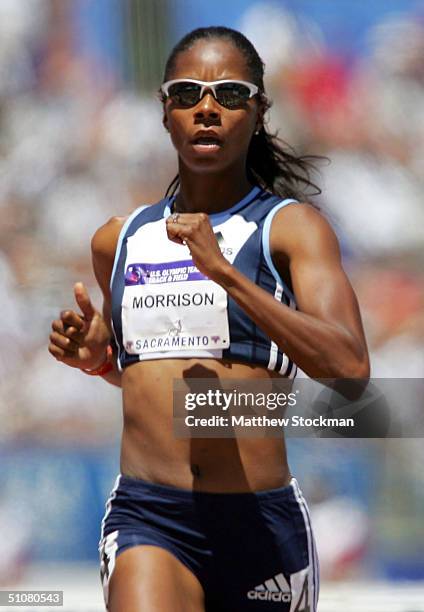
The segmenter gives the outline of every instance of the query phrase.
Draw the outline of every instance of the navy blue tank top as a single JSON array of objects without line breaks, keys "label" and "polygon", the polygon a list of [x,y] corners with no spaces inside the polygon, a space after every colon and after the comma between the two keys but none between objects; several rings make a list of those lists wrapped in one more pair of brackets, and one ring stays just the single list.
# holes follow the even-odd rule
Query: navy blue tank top
[{"label": "navy blue tank top", "polygon": [[[165,220],[171,213],[173,198],[165,198],[156,204],[138,207],[128,218],[120,233],[111,279],[112,311],[112,326],[118,350],[118,366],[120,370],[131,364],[142,360],[172,358],[211,358],[246,362],[279,372],[283,376],[293,378],[297,368],[289,358],[247,315],[241,307],[218,285],[202,274],[194,265],[187,246],[174,244],[167,237]],[[269,241],[272,219],[279,209],[297,200],[284,200],[255,186],[246,197],[229,209],[219,213],[209,215],[209,219],[224,257],[249,279],[289,307],[296,309],[295,298],[280,276],[271,258]]]}]

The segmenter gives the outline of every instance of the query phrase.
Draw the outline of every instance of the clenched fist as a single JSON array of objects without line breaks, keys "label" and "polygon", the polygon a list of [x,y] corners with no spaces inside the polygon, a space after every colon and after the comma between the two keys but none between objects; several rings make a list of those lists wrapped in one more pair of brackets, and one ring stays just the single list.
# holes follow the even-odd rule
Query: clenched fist
[{"label": "clenched fist", "polygon": [[169,239],[180,244],[186,244],[190,251],[193,262],[201,273],[206,275],[212,280],[218,282],[222,274],[230,265],[222,254],[215,235],[212,228],[207,214],[203,213],[174,213],[166,219],[166,227]]}]

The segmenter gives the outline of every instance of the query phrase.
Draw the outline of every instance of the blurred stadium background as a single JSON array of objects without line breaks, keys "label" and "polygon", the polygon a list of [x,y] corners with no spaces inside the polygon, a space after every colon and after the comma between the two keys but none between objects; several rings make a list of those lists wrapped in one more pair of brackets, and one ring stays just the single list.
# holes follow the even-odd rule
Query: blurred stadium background
[{"label": "blurred stadium background", "polygon": [[[241,29],[254,42],[267,65],[267,89],[274,101],[269,124],[300,152],[326,154],[332,162],[321,167],[322,195],[315,200],[331,219],[342,244],[345,264],[359,297],[371,351],[374,378],[424,378],[424,4],[415,0],[277,0],[273,2],[246,0],[36,0],[0,0],[0,400],[0,523],[1,527],[0,588],[44,588],[65,589],[65,610],[102,610],[102,599],[97,573],[97,541],[105,500],[119,468],[118,448],[121,423],[119,391],[54,362],[46,351],[50,322],[62,308],[73,306],[72,287],[77,279],[85,282],[100,306],[90,265],[89,242],[94,230],[112,215],[125,215],[140,203],[158,201],[176,172],[175,154],[161,125],[161,109],[156,97],[166,56],[180,36],[196,26],[222,24]],[[312,506],[321,561],[323,585],[319,612],[424,612],[424,446],[421,440],[294,440],[289,442],[292,468]]]}]

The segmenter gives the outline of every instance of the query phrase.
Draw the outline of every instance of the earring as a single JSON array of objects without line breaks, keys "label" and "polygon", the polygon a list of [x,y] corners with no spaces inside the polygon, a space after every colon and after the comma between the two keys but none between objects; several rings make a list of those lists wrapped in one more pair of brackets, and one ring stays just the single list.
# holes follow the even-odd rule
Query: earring
[{"label": "earring", "polygon": [[259,135],[260,131],[260,128],[257,128],[254,133],[254,135]]}]

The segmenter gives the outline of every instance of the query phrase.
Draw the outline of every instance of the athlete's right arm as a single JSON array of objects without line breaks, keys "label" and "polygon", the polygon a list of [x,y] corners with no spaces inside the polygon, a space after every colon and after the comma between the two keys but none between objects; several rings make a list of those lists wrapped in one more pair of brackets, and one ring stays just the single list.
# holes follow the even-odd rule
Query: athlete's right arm
[{"label": "athlete's right arm", "polygon": [[[77,283],[74,288],[75,298],[83,314],[70,310],[61,311],[60,319],[53,321],[52,326],[53,331],[50,337],[49,352],[58,360],[72,367],[83,369],[95,369],[105,360],[107,347],[112,336],[111,321],[111,306],[110,281],[119,234],[125,219],[116,217],[111,219],[94,234],[91,245],[92,249],[92,259],[94,272],[104,298],[102,314],[93,307],[87,291],[81,283]],[[117,386],[121,386],[121,375],[113,359],[113,370],[102,376],[106,381]]]}]

